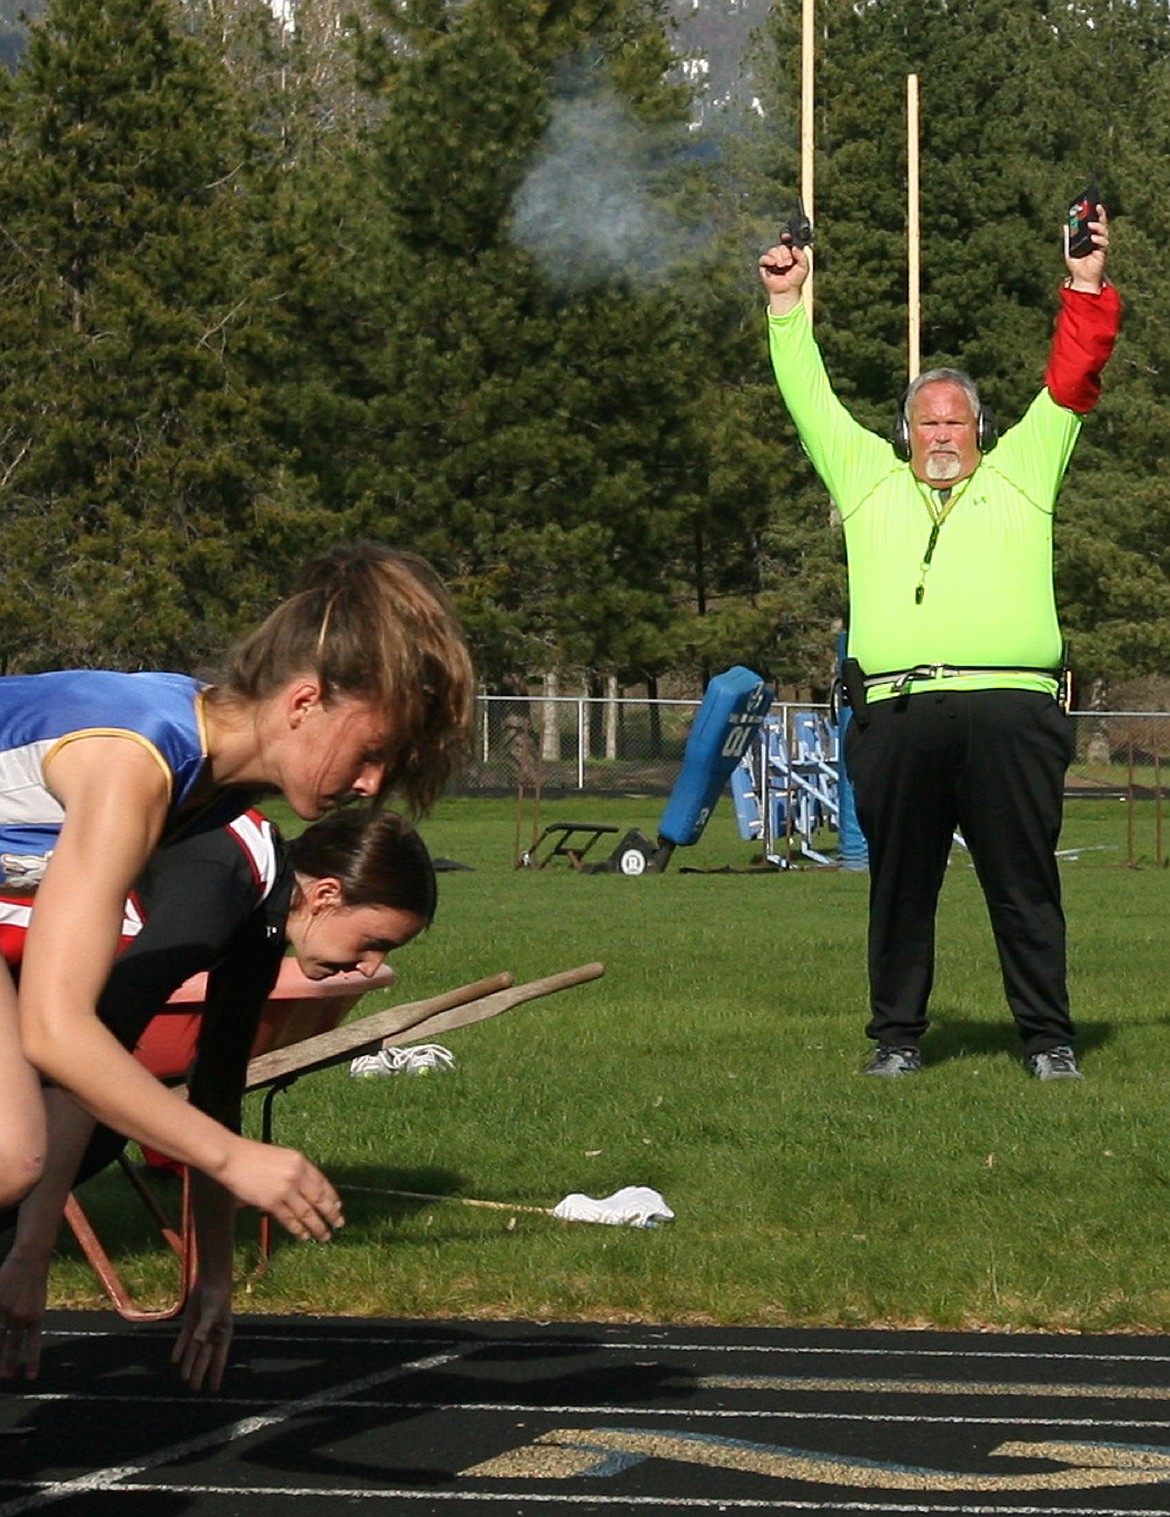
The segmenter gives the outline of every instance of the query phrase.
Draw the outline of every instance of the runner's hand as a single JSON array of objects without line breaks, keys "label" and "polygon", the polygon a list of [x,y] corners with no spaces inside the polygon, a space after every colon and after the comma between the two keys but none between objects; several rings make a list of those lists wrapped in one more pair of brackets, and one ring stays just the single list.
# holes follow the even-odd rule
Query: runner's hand
[{"label": "runner's hand", "polygon": [[328,1241],[335,1230],[345,1225],[341,1202],[336,1191],[321,1171],[297,1151],[240,1138],[234,1144],[224,1171],[213,1177],[241,1201],[271,1215],[297,1239]]},{"label": "runner's hand", "polygon": [[192,1288],[185,1311],[183,1325],[172,1355],[172,1363],[179,1366],[181,1378],[191,1391],[219,1391],[225,1370],[232,1336],[232,1308],[230,1283],[226,1288],[211,1286],[198,1278]]},{"label": "runner's hand", "polygon": [[22,1371],[29,1381],[38,1377],[40,1364],[43,1318],[46,1304],[48,1276],[51,1252],[34,1255],[15,1246],[0,1268],[0,1378],[13,1378]]}]

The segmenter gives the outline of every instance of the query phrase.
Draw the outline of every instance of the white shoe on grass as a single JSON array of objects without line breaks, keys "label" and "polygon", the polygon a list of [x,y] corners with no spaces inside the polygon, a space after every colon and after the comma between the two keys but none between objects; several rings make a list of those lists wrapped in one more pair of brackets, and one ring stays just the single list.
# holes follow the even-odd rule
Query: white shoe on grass
[{"label": "white shoe on grass", "polygon": [[375,1078],[398,1074],[421,1075],[454,1067],[455,1059],[449,1050],[439,1044],[421,1044],[408,1047],[383,1048],[376,1053],[360,1056],[351,1061],[350,1072],[354,1078]]}]

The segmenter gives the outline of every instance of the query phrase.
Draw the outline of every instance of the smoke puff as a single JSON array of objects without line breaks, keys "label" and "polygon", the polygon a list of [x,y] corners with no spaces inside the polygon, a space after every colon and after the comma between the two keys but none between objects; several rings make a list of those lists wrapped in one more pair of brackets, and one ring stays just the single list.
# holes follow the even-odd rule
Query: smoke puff
[{"label": "smoke puff", "polygon": [[651,191],[657,147],[653,134],[638,124],[616,96],[604,95],[558,101],[535,163],[517,194],[513,209],[513,239],[533,255],[553,282],[571,284],[617,272],[652,280],[681,255],[686,235],[654,202]]}]

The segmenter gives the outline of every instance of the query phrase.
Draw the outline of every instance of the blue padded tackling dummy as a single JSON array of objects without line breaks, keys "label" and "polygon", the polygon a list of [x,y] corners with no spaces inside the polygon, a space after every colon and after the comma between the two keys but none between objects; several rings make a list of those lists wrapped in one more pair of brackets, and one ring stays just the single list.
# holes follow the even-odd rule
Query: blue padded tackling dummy
[{"label": "blue padded tackling dummy", "polygon": [[753,742],[775,695],[758,674],[740,665],[712,678],[688,736],[682,768],[658,828],[659,839],[677,846],[690,846],[699,839],[719,797],[737,764]]}]

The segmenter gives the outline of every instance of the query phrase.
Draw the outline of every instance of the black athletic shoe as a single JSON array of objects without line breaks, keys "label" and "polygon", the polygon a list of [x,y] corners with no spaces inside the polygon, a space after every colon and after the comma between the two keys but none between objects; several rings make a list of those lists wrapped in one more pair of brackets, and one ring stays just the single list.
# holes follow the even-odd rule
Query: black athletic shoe
[{"label": "black athletic shoe", "polygon": [[1083,1075],[1079,1070],[1074,1052],[1071,1047],[1063,1045],[1035,1054],[1028,1059],[1028,1068],[1032,1075],[1041,1080],[1082,1079]]},{"label": "black athletic shoe", "polygon": [[918,1072],[922,1067],[922,1059],[920,1051],[914,1047],[895,1047],[879,1043],[864,1071],[865,1074],[888,1078],[897,1078]]}]

